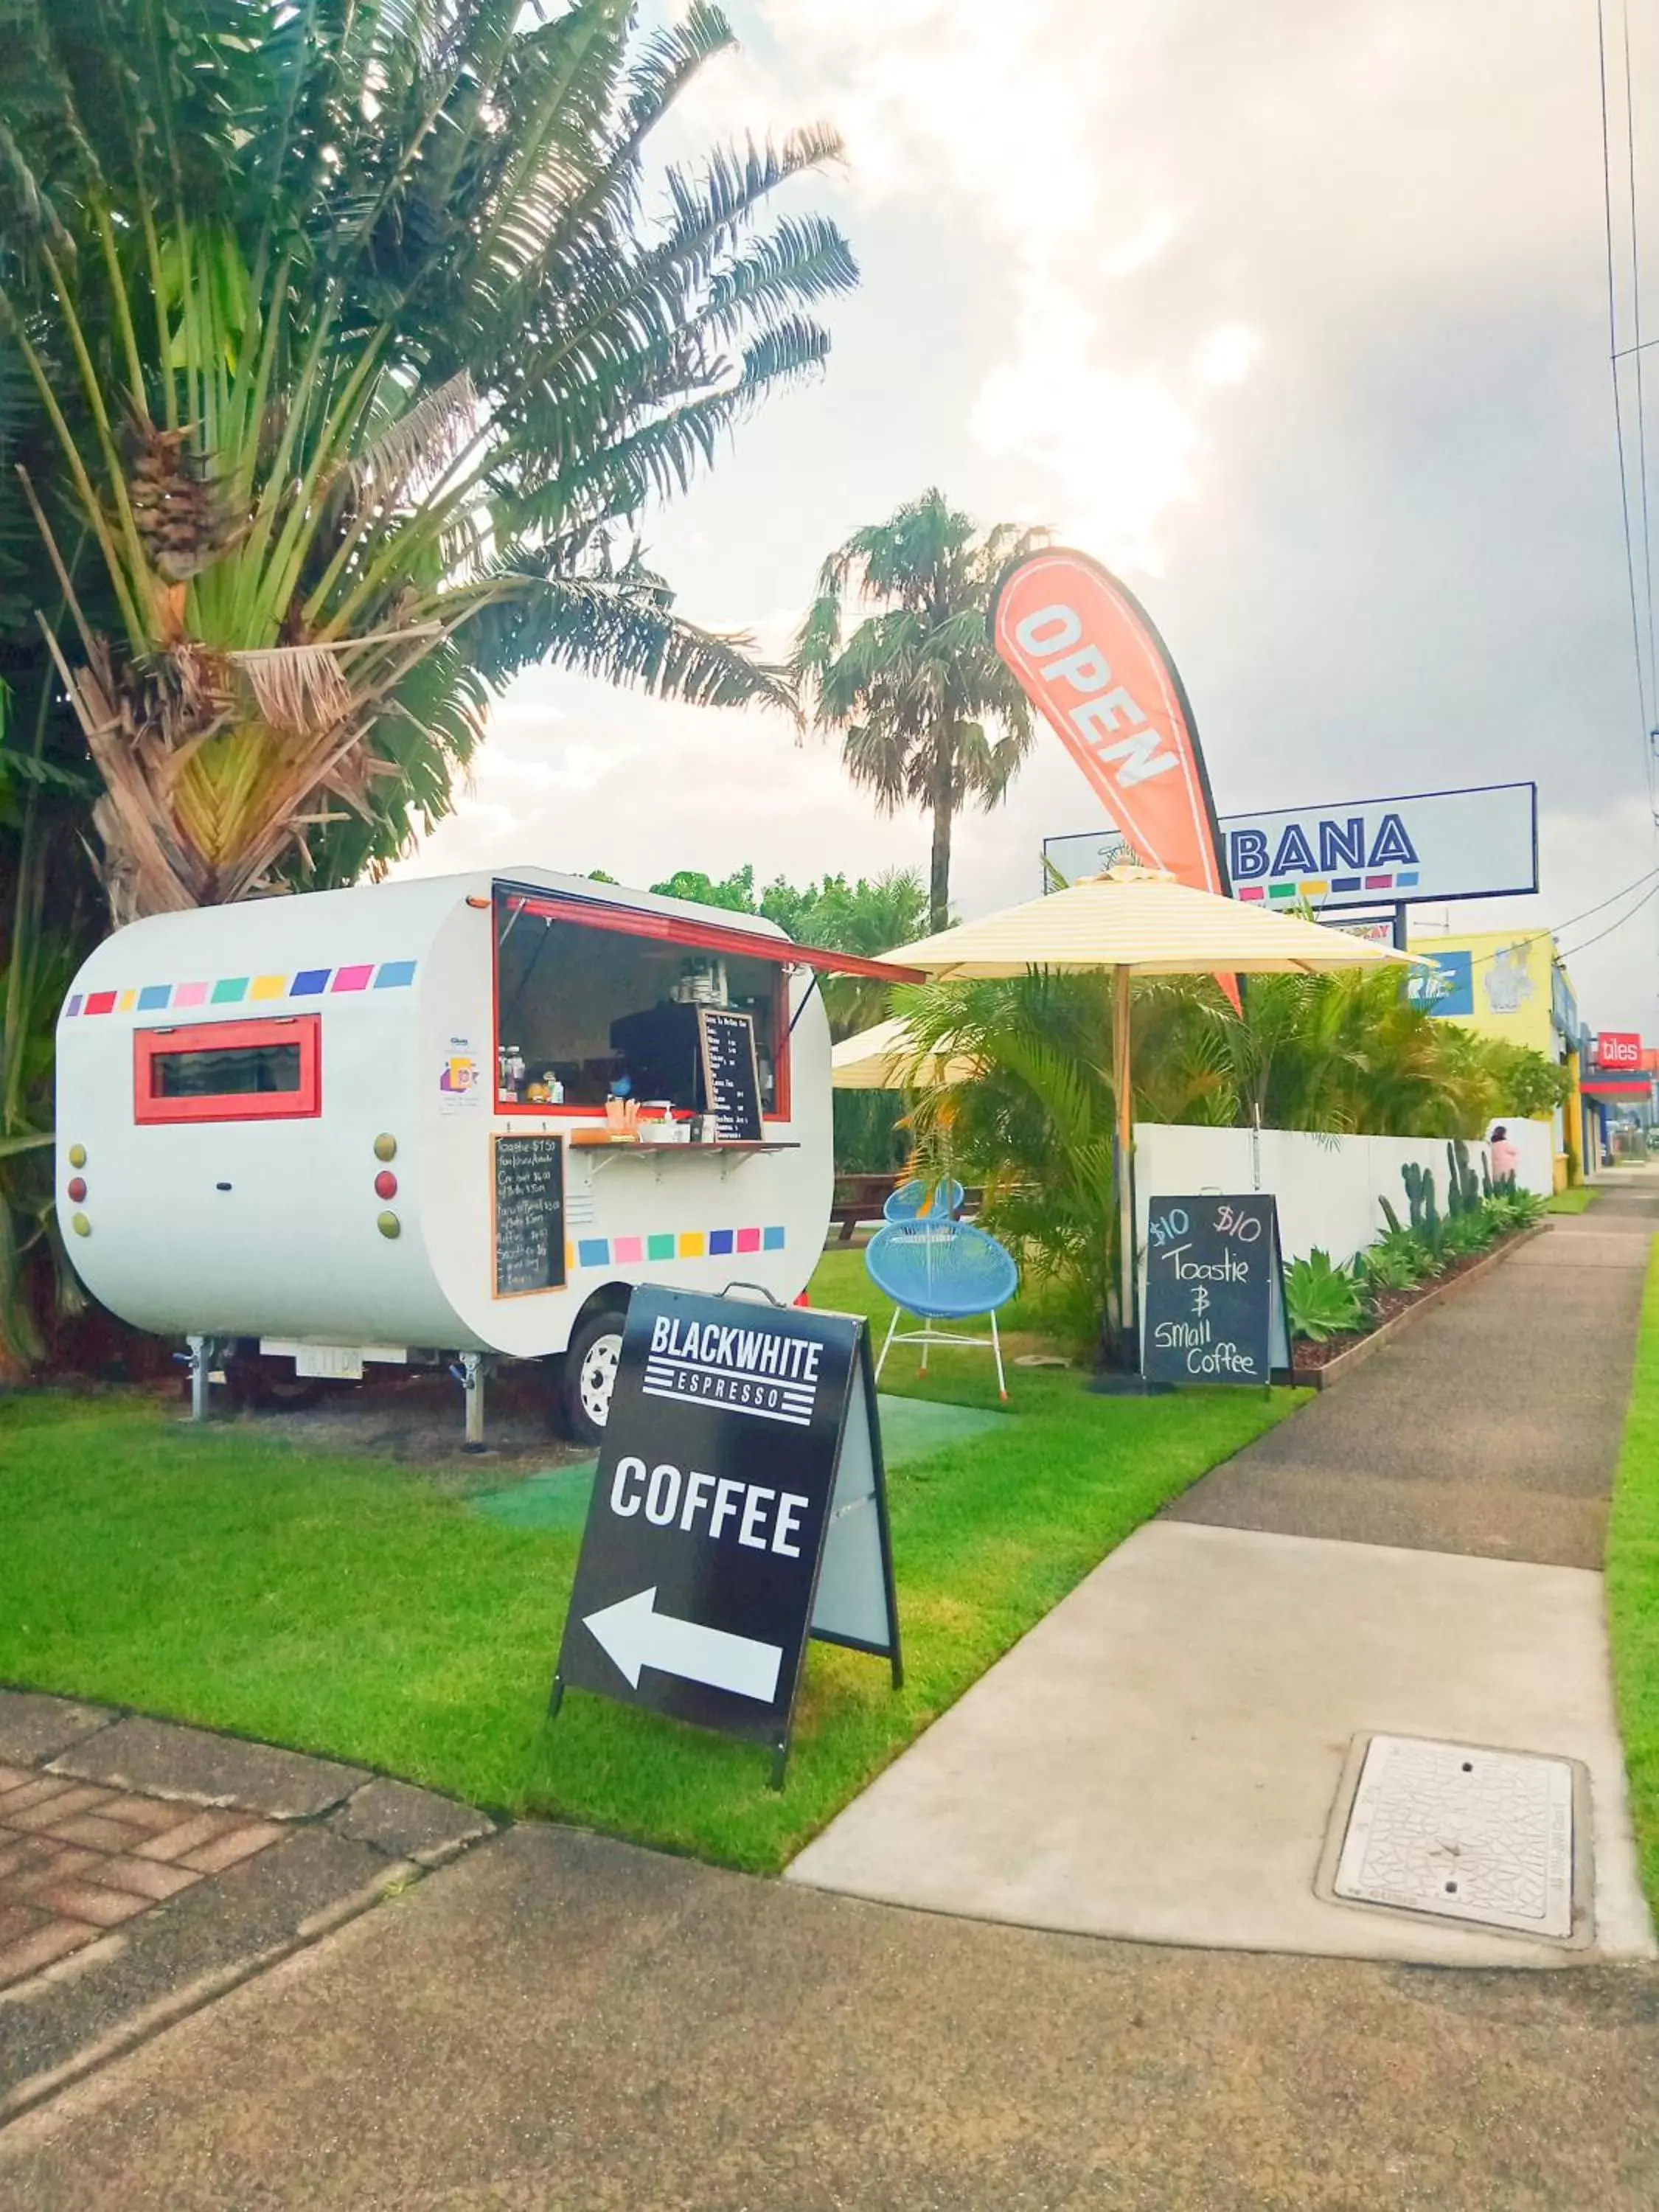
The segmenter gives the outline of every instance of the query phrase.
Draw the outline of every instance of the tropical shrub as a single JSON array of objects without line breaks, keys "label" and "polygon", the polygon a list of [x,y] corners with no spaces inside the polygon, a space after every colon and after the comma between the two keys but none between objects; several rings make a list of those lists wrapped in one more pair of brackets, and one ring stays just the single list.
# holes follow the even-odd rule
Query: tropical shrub
[{"label": "tropical shrub", "polygon": [[839,152],[828,130],[712,152],[695,168],[648,167],[660,127],[699,70],[733,42],[726,20],[704,0],[646,33],[626,0],[428,0],[422,6],[247,0],[162,9],[137,0],[5,0],[0,15],[0,359],[46,431],[27,482],[6,469],[0,538],[24,512],[47,545],[67,613],[58,673],[104,786],[91,824],[116,918],[356,876],[446,810],[489,696],[520,668],[547,660],[705,703],[793,702],[793,686],[732,639],[689,623],[639,554],[637,518],[691,481],[766,392],[817,372],[829,347],[814,308],[857,276],[836,227],[805,213],[759,228],[775,192]]},{"label": "tropical shrub", "polygon": [[1291,1334],[1314,1343],[1364,1328],[1367,1316],[1358,1279],[1350,1267],[1333,1262],[1328,1253],[1316,1248],[1307,1258],[1296,1261],[1285,1270],[1285,1290],[1287,1316]]},{"label": "tropical shrub", "polygon": [[1355,1259],[1354,1267],[1367,1291],[1398,1291],[1411,1288],[1433,1271],[1433,1257],[1408,1229],[1391,1229]]},{"label": "tropical shrub", "polygon": [[1450,1258],[1464,1257],[1486,1249],[1499,1233],[1496,1224],[1482,1209],[1452,1216],[1443,1224],[1440,1249],[1443,1255]]}]

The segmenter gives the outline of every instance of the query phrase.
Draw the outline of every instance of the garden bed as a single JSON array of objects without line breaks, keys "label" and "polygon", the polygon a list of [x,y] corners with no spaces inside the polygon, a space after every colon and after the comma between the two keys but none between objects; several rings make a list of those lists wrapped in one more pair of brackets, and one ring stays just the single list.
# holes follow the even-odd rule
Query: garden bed
[{"label": "garden bed", "polygon": [[1408,1288],[1375,1293],[1375,1305],[1380,1319],[1368,1330],[1343,1332],[1316,1343],[1298,1339],[1292,1346],[1293,1381],[1299,1386],[1322,1389],[1332,1387],[1422,1313],[1468,1286],[1524,1243],[1546,1232],[1548,1224],[1540,1223],[1513,1231],[1482,1251],[1463,1256],[1450,1263],[1440,1275]]}]

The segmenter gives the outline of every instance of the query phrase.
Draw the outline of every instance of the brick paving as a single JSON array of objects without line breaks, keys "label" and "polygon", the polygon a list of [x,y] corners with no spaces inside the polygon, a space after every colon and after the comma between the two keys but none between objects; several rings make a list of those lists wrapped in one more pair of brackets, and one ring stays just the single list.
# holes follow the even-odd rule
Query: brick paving
[{"label": "brick paving", "polygon": [[208,1811],[114,1787],[92,1785],[33,1769],[0,1765],[0,1990],[21,1981],[153,1909],[155,1905],[266,1849],[285,1832],[283,1824],[235,1811]]}]

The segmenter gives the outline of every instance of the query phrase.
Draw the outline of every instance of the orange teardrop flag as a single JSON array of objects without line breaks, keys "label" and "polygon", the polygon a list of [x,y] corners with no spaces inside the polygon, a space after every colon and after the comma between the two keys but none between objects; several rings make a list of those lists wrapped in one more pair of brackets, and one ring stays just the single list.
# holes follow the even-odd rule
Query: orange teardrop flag
[{"label": "orange teardrop flag", "polygon": [[[1178,672],[1152,622],[1129,589],[1089,556],[1054,547],[1026,556],[1009,567],[1000,580],[992,611],[993,641],[1032,702],[1066,747],[1139,859],[1192,887],[1231,896],[1212,799],[1189,702]],[[1239,1000],[1234,978],[1219,979],[1237,1008]]]},{"label": "orange teardrop flag", "polygon": [[1012,566],[1000,580],[992,617],[994,646],[1095,789],[1113,821],[1144,864],[1166,870],[1182,884],[1224,896],[1230,894],[1209,787],[1191,710],[1179,674],[1150,618],[1127,586],[1087,556],[1063,548],[1030,554]]}]

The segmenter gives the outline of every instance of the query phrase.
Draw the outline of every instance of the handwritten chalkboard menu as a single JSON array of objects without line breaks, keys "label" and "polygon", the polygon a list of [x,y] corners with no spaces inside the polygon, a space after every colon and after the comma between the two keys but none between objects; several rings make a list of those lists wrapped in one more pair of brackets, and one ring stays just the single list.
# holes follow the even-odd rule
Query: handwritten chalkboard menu
[{"label": "handwritten chalkboard menu", "polygon": [[1151,1201],[1146,1251],[1146,1285],[1142,1329],[1142,1368],[1146,1379],[1173,1382],[1267,1384],[1273,1367],[1288,1365],[1281,1260],[1275,1200],[1270,1193],[1154,1198]]},{"label": "handwritten chalkboard menu", "polygon": [[556,1135],[501,1135],[493,1139],[495,1296],[513,1297],[561,1287],[565,1282],[564,1191],[562,1140]]},{"label": "handwritten chalkboard menu", "polygon": [[763,1134],[753,1016],[747,1012],[705,1006],[697,1009],[707,1111],[714,1117],[716,1139],[726,1141],[759,1142]]}]

